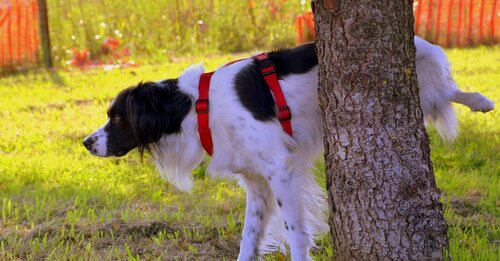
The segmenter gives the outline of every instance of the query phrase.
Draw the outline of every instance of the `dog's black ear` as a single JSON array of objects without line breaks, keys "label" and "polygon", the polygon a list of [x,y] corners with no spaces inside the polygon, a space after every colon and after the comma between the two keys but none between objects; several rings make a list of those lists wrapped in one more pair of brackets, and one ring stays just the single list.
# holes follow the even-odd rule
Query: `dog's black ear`
[{"label": "dog's black ear", "polygon": [[168,80],[161,83],[148,82],[144,83],[139,83],[137,87],[132,89],[128,95],[126,103],[128,118],[135,136],[139,143],[139,151],[142,153],[145,149],[150,151],[150,145],[158,142],[163,135],[176,133],[180,131],[182,121],[189,111],[191,107],[191,101],[189,97],[180,91],[177,85],[177,80]]}]

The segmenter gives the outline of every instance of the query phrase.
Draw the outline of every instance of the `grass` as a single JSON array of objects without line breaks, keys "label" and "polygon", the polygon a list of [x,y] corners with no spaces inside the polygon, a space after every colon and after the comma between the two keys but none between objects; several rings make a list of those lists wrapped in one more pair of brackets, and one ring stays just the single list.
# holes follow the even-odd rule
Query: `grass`
[{"label": "grass", "polygon": [[[205,61],[207,69],[213,69],[238,56],[218,56],[194,57],[160,65],[148,65],[131,69],[28,73],[0,79],[0,260],[35,259],[66,260],[118,260],[234,260],[237,256],[244,211],[244,192],[233,181],[204,179],[201,169],[197,170],[196,188],[190,193],[180,193],[160,179],[148,159],[141,163],[135,151],[123,158],[104,159],[90,156],[81,145],[81,140],[106,120],[105,112],[111,98],[120,90],[141,80],[151,80],[175,77],[190,64]],[[446,218],[449,224],[450,250],[454,260],[500,260],[500,123],[497,110],[487,114],[473,113],[458,105],[461,128],[459,138],[452,144],[445,144],[438,139],[434,130],[430,129],[432,154],[438,186],[442,189]],[[455,77],[464,90],[479,91],[500,103],[500,47],[447,51],[453,65]],[[314,253],[316,260],[329,260],[333,251],[327,236],[318,243],[320,247]],[[265,260],[288,260],[283,255],[268,255]]]}]

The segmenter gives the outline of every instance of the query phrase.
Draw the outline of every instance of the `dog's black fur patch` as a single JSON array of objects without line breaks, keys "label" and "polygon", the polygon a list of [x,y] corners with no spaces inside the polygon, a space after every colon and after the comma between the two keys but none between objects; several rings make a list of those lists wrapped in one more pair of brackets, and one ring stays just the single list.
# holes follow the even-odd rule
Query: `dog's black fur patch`
[{"label": "dog's black fur patch", "polygon": [[[316,50],[315,43],[309,43],[297,47],[292,49],[280,50],[269,52],[268,56],[275,65],[279,79],[282,79],[287,76],[291,74],[303,74],[309,72],[314,66],[318,65],[317,53]],[[256,61],[253,62],[256,64]]]},{"label": "dog's black fur patch", "polygon": [[275,106],[274,100],[270,91],[260,72],[256,63],[253,63],[241,70],[235,77],[235,87],[238,97],[244,108],[251,112],[254,118],[261,121],[271,120],[276,115],[274,106]]},{"label": "dog's black fur patch", "polygon": [[[238,97],[245,108],[250,111],[255,119],[262,121],[273,120],[276,116],[275,103],[270,90],[260,72],[258,64],[254,57],[253,63],[242,69],[235,77],[235,86]],[[317,55],[314,42],[291,49],[273,51],[268,53],[269,59],[274,63],[277,73],[278,78],[281,79],[291,74],[305,74],[318,64]]]},{"label": "dog's black fur patch", "polygon": [[[108,149],[111,147],[124,147],[118,141],[122,142],[128,139],[114,139],[113,137],[119,133],[125,134],[131,136],[135,143],[127,145],[128,152],[135,147],[139,148],[140,153],[150,149],[150,145],[158,142],[164,134],[172,134],[181,132],[181,123],[192,107],[192,102],[188,95],[179,90],[177,79],[170,79],[159,83],[151,82],[140,83],[136,86],[130,87],[120,92],[107,112],[110,119],[109,126],[105,126],[108,134]],[[123,120],[120,124],[114,123],[112,119],[118,114]],[[135,145],[131,148],[128,147]]]},{"label": "dog's black fur patch", "polygon": [[110,155],[121,156],[138,146],[138,142],[136,139],[127,117],[126,102],[128,96],[130,92],[130,88],[123,90],[117,95],[112,104],[108,109],[107,113],[109,120],[104,128],[107,134],[107,153]]}]

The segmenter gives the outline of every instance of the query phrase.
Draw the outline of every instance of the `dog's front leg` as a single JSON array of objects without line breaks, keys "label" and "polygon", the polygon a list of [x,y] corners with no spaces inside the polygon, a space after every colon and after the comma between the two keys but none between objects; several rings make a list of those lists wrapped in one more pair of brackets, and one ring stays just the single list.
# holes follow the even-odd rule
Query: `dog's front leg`
[{"label": "dog's front leg", "polygon": [[242,174],[242,182],[245,186],[247,194],[245,220],[242,234],[242,238],[238,260],[242,261],[253,260],[257,259],[259,256],[259,250],[260,242],[264,236],[265,230],[273,205],[271,201],[274,199],[272,192],[267,181],[261,176],[257,174]]}]

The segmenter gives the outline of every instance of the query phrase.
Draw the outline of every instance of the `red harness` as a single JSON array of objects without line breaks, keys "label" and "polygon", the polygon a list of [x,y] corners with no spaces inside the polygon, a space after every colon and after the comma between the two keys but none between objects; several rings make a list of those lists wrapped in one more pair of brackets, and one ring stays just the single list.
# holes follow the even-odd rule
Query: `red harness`
[{"label": "red harness", "polygon": [[[284,131],[292,137],[291,117],[291,113],[280,86],[274,65],[265,52],[255,57],[258,63],[262,75],[273,95],[278,111],[278,118]],[[208,72],[210,73],[205,73],[200,76],[199,86],[199,97],[195,104],[195,107],[198,118],[198,130],[203,147],[210,156],[213,152],[213,144],[211,135],[211,131],[209,127],[209,91],[211,78],[214,72]]]}]

